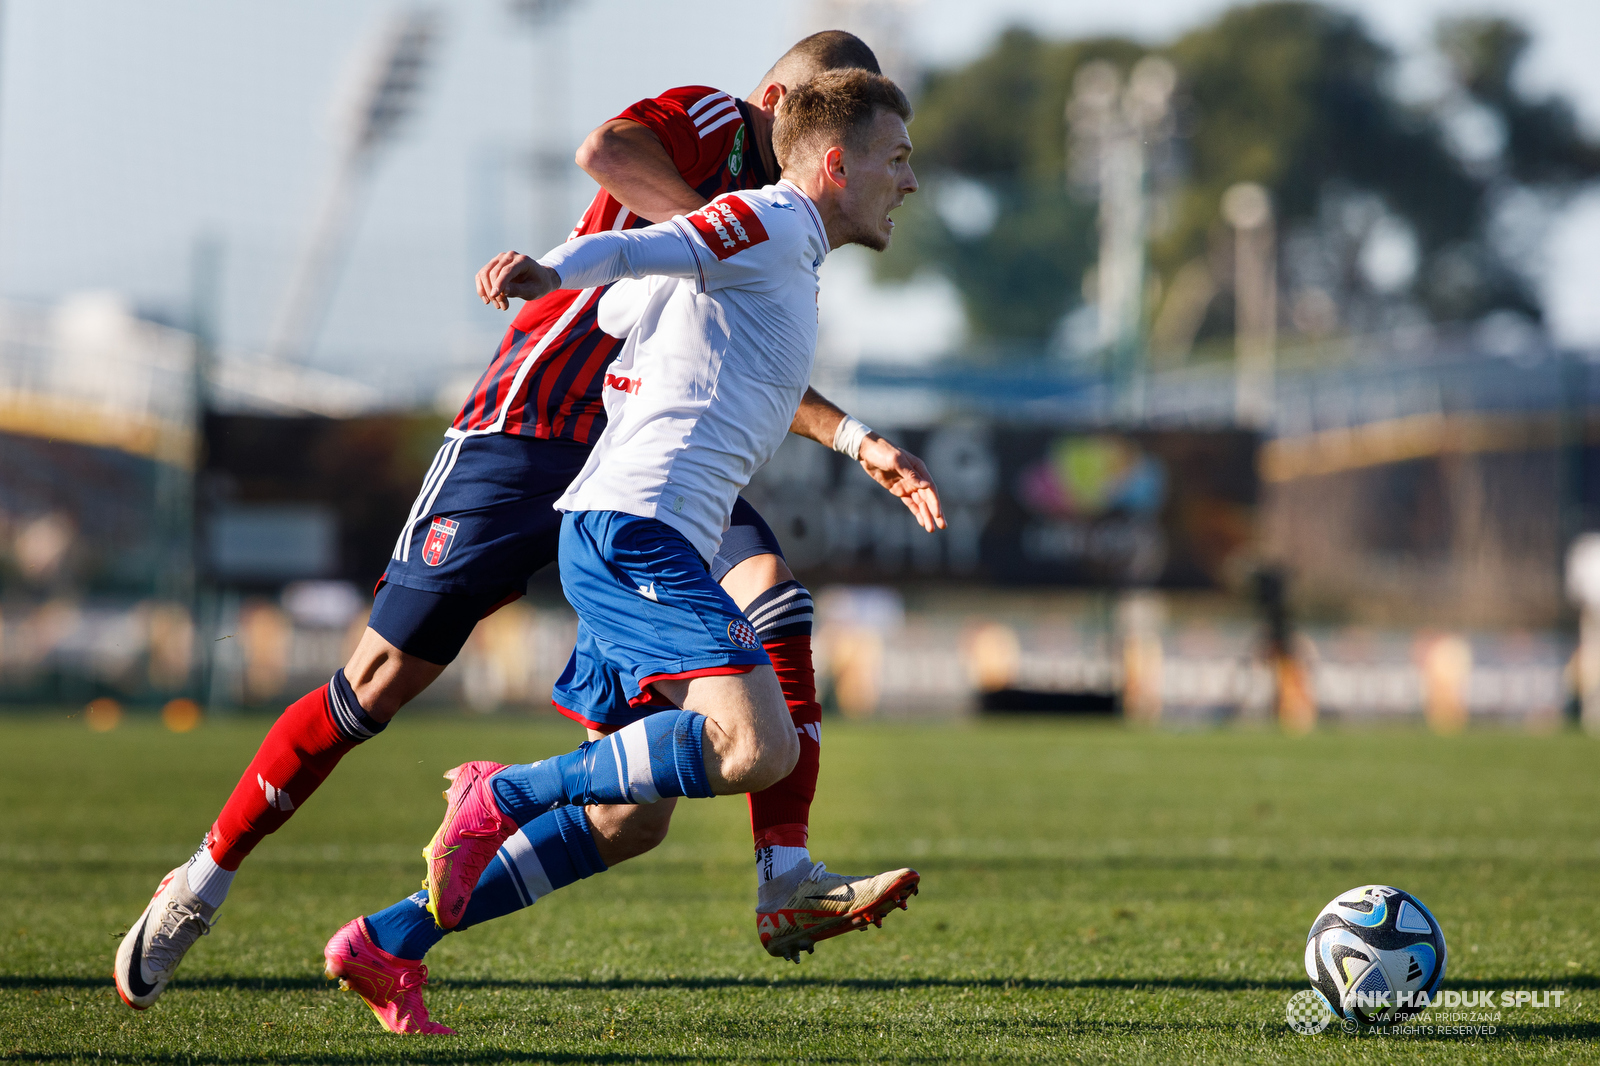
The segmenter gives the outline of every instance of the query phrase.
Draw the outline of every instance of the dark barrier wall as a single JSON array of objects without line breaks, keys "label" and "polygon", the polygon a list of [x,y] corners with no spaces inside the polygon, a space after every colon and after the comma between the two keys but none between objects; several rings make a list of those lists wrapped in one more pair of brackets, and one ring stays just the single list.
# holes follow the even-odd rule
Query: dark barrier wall
[{"label": "dark barrier wall", "polygon": [[[901,503],[870,481],[854,463],[809,441],[791,437],[745,493],[777,531],[791,565],[810,580],[876,583],[938,578],[1031,585],[1211,587],[1222,583],[1226,566],[1254,537],[1258,491],[1255,434],[1235,431],[1020,430],[967,423],[891,435],[928,461],[945,501],[951,529],[932,537],[921,532]],[[232,584],[268,587],[304,577],[346,578],[367,587],[383,572],[396,536],[441,437],[442,421],[423,418],[381,417],[340,420],[210,415],[201,495],[202,533],[215,541],[209,559],[236,572],[214,575]]]},{"label": "dark barrier wall", "polygon": [[854,464],[811,443],[790,438],[745,494],[774,526],[793,568],[811,580],[871,582],[942,578],[1020,585],[1214,587],[1224,583],[1228,564],[1255,539],[1258,495],[1257,434],[1230,430],[1121,431],[1097,429],[1014,430],[974,423],[890,435],[926,459],[945,500],[952,528],[934,537],[922,533],[901,504],[873,484]]},{"label": "dark barrier wall", "polygon": [[446,421],[432,417],[378,416],[342,420],[211,414],[205,422],[205,458],[199,489],[199,513],[204,561],[213,568],[212,577],[230,585],[269,588],[300,578],[348,579],[369,590],[384,571],[397,535],[441,440]]}]

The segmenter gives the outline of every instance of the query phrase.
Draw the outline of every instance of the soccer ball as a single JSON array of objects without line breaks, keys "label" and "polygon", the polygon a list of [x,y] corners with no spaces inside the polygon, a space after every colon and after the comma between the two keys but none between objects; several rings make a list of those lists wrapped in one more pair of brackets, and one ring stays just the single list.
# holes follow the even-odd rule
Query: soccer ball
[{"label": "soccer ball", "polygon": [[1340,894],[1320,912],[1308,935],[1304,962],[1313,987],[1336,1016],[1366,1024],[1382,1024],[1406,1018],[1427,1006],[1441,988],[1447,957],[1445,938],[1437,921],[1417,897],[1391,886],[1364,885]]}]

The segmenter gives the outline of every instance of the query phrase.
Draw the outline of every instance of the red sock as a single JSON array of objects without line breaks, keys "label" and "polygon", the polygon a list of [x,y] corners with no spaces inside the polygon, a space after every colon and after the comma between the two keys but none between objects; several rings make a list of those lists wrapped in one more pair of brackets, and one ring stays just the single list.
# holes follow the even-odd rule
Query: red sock
[{"label": "red sock", "polygon": [[800,756],[794,770],[780,782],[749,797],[754,846],[758,849],[771,846],[806,847],[810,806],[815,794],[820,765],[820,707],[816,701],[810,635],[785,637],[764,643],[779,681],[799,736]]},{"label": "red sock", "polygon": [[361,711],[341,669],[329,683],[291,704],[272,727],[219,815],[206,840],[212,857],[222,868],[234,871],[263,837],[278,830],[323,782],[346,752],[384,727]]}]

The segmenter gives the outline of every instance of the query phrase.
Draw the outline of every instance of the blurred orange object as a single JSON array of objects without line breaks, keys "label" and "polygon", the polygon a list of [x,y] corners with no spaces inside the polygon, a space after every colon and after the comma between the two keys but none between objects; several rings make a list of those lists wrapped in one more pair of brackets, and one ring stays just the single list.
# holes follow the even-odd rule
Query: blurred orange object
[{"label": "blurred orange object", "polygon": [[86,708],[86,720],[89,728],[97,732],[108,732],[116,728],[120,723],[123,713],[121,705],[113,699],[102,697],[91,701]]},{"label": "blurred orange object", "polygon": [[1430,729],[1439,735],[1451,735],[1461,732],[1467,725],[1469,713],[1466,701],[1467,688],[1471,678],[1473,661],[1471,645],[1459,635],[1426,636],[1418,641],[1418,653],[1423,677],[1425,718]]},{"label": "blurred orange object", "polygon": [[201,709],[195,701],[185,698],[177,698],[166,703],[161,712],[162,721],[168,729],[176,733],[186,733],[200,725],[202,714]]},{"label": "blurred orange object", "polygon": [[1315,727],[1318,713],[1308,672],[1301,660],[1292,654],[1274,654],[1271,664],[1275,687],[1276,711],[1281,726],[1286,732],[1296,735],[1308,735]]}]

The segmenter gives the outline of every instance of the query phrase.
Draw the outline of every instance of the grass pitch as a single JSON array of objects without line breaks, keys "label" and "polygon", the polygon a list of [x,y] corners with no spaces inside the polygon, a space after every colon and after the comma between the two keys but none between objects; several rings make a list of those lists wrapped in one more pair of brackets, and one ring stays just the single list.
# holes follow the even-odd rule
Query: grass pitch
[{"label": "grass pitch", "polygon": [[[910,727],[828,723],[812,853],[837,869],[866,872],[910,862],[924,874],[922,893],[880,929],[833,939],[797,967],[765,956],[755,938],[745,802],[738,798],[683,802],[670,841],[656,852],[556,894],[527,911],[445,940],[430,956],[429,1006],[459,1036],[408,1039],[383,1033],[359,1001],[320,978],[320,947],[339,924],[414,890],[423,869],[418,852],[442,812],[440,771],[470,757],[529,759],[567,749],[579,738],[565,722],[407,717],[347,760],[317,797],[246,864],[212,934],[195,946],[163,1000],[141,1015],[120,1004],[109,977],[113,950],[163,873],[191,851],[269,724],[260,718],[211,723],[182,736],[136,718],[101,736],[66,718],[0,718],[0,852],[8,891],[0,919],[0,1061],[185,1063],[486,1062],[1313,1062],[1600,1061],[1600,745],[1582,737],[1484,733],[1443,740],[1419,732],[1327,733],[1300,740],[1235,730],[1188,735],[1042,722]],[[1567,990],[1561,1009],[1506,1008],[1489,1037],[1298,1035],[1284,1025],[1285,1001],[1305,983],[1300,957],[1311,918],[1336,893],[1363,882],[1390,882],[1419,894],[1443,923],[1451,949],[1447,989]]]}]

